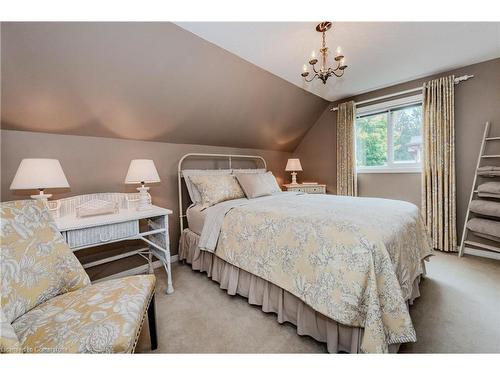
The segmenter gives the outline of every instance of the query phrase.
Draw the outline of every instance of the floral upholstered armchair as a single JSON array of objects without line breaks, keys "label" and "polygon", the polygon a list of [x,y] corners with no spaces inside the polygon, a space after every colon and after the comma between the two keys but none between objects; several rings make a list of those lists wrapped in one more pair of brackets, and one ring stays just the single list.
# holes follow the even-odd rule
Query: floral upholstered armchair
[{"label": "floral upholstered armchair", "polygon": [[1,306],[0,313],[0,352],[20,352],[35,353],[40,352],[71,353],[133,353],[146,314],[148,315],[152,349],[157,349],[154,301],[155,275],[139,275],[92,284],[83,268],[63,239],[43,202],[32,200],[1,202],[0,257]]}]

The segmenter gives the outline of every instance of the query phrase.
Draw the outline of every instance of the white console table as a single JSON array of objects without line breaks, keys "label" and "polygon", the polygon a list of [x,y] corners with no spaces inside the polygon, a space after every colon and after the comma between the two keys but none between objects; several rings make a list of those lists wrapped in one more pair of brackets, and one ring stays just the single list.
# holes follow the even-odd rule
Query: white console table
[{"label": "white console table", "polygon": [[[168,215],[172,214],[171,210],[155,206],[143,211],[137,211],[136,206],[138,202],[137,194],[113,193],[98,193],[72,197],[49,202],[49,207],[59,230],[74,253],[79,250],[120,241],[140,239],[146,243],[147,247],[131,251],[92,262],[83,264],[84,269],[107,263],[135,255],[140,255],[148,260],[149,272],[153,271],[152,255],[154,255],[162,264],[167,274],[167,294],[173,293],[168,226]],[[79,218],[76,214],[76,206],[94,199],[118,202],[119,211],[118,213]],[[131,269],[109,277],[124,276],[137,273],[138,269]],[[141,220],[145,223],[141,232]]]}]

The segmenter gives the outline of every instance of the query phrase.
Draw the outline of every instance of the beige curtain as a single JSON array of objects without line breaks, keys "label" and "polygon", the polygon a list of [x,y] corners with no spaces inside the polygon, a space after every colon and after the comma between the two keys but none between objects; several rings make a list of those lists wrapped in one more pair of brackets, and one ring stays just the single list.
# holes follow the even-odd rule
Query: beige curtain
[{"label": "beige curtain", "polygon": [[455,143],[454,120],[454,75],[429,81],[423,85],[423,144],[424,148],[422,180],[422,210],[427,228],[432,239],[433,247],[443,251],[456,251],[457,236],[456,231],[456,202],[455,169]]},{"label": "beige curtain", "polygon": [[337,118],[337,134],[336,138],[337,154],[337,195],[357,196],[357,181],[355,167],[354,127],[355,115],[355,103],[352,101],[338,105]]}]

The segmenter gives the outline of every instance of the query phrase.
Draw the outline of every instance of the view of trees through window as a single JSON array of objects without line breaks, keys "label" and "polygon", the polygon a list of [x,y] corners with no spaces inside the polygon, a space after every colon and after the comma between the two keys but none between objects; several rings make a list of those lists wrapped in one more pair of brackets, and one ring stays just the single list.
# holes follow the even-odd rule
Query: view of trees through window
[{"label": "view of trees through window", "polygon": [[422,141],[421,130],[422,116],[421,105],[409,107],[392,112],[393,134],[393,148],[394,162],[420,162]]},{"label": "view of trees through window", "polygon": [[358,118],[356,124],[356,150],[357,166],[383,166],[387,165],[387,111],[386,113],[371,115]]},{"label": "view of trees through window", "polygon": [[358,167],[387,167],[396,166],[399,164],[416,164],[420,163],[422,142],[421,129],[422,117],[421,104],[359,117],[356,121],[356,155]]}]

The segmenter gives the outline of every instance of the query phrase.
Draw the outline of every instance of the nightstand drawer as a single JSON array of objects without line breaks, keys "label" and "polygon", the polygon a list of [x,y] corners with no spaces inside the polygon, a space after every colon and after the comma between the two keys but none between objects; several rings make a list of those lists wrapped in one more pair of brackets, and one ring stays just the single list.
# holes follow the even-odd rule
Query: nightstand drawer
[{"label": "nightstand drawer", "polygon": [[317,194],[325,193],[325,191],[324,187],[318,186],[312,186],[310,187],[305,187],[301,188],[303,189],[302,191],[306,193]]},{"label": "nightstand drawer", "polygon": [[284,185],[287,191],[296,192],[301,192],[309,194],[326,194],[326,185],[322,184],[309,185],[299,184],[294,185],[290,184],[286,184]]},{"label": "nightstand drawer", "polygon": [[105,243],[136,235],[139,233],[139,229],[138,220],[124,222],[88,228],[66,231],[65,236],[70,248],[76,248],[84,246],[104,244]]}]

